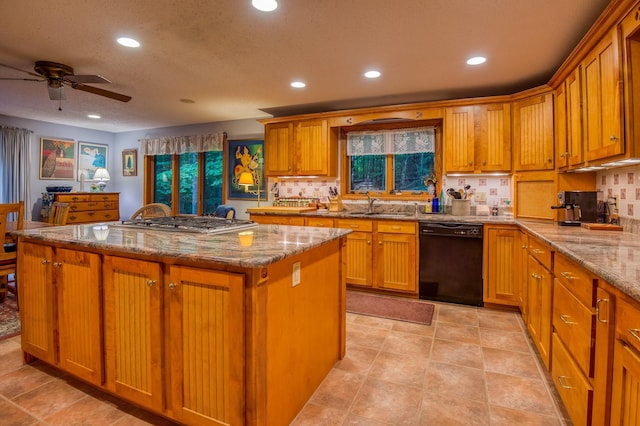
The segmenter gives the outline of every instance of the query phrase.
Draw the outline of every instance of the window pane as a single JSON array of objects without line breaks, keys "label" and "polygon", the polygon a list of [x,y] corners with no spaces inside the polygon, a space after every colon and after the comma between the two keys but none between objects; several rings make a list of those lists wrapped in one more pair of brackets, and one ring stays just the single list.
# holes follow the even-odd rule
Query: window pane
[{"label": "window pane", "polygon": [[435,176],[435,153],[431,152],[426,153],[404,154],[398,154],[394,156],[394,190],[409,191],[409,190],[418,191],[425,191],[424,178],[431,175]]},{"label": "window pane", "polygon": [[180,178],[179,187],[179,214],[197,214],[198,200],[198,153],[187,153],[179,155]]},{"label": "window pane", "polygon": [[375,191],[386,191],[385,171],[386,167],[386,157],[377,155],[364,155],[360,156],[353,156],[349,157],[351,165],[350,191],[360,192]]},{"label": "window pane", "polygon": [[205,167],[204,190],[204,214],[214,214],[216,207],[222,204],[223,176],[223,151],[211,151],[205,153]]},{"label": "window pane", "polygon": [[171,206],[172,184],[172,155],[158,155],[154,157],[154,168],[155,172],[154,183],[154,202],[161,203]]}]

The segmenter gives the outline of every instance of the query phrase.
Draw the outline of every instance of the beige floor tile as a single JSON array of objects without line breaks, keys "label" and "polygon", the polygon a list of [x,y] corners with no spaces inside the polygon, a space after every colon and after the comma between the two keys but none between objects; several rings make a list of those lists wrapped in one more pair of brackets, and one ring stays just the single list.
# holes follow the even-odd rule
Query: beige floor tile
[{"label": "beige floor tile", "polygon": [[471,367],[480,369],[484,367],[482,348],[476,344],[453,341],[448,340],[434,339],[432,352],[431,355],[431,360]]},{"label": "beige floor tile", "polygon": [[343,410],[309,403],[305,405],[291,424],[291,426],[337,426],[342,425],[347,413]]},{"label": "beige floor tile", "polygon": [[356,345],[375,348],[380,348],[390,331],[390,329],[372,327],[353,322],[347,329],[346,338],[347,342],[347,346],[352,345]]},{"label": "beige floor tile", "polygon": [[388,333],[388,334],[381,348],[384,352],[393,352],[403,354],[407,354],[420,355],[425,357],[429,356],[433,340],[431,337],[424,336],[408,333],[392,331]]},{"label": "beige floor tile", "polygon": [[489,347],[499,349],[529,353],[531,352],[527,340],[524,336],[522,331],[506,331],[498,329],[480,327],[479,329],[481,344],[484,347]]},{"label": "beige floor tile", "polygon": [[436,395],[432,395],[424,398],[422,404],[418,425],[422,425],[429,426],[433,425],[462,426],[482,426],[490,424],[489,417],[489,408],[487,402],[469,400],[460,398],[442,398]]},{"label": "beige floor tile", "polygon": [[490,416],[492,426],[511,426],[515,425],[522,426],[555,426],[563,424],[557,417],[545,416],[530,412],[522,411],[495,406],[491,406],[490,411],[491,415]]},{"label": "beige floor tile", "polygon": [[14,404],[0,397],[0,417],[1,419],[0,424],[7,426],[24,426],[37,424],[38,420]]},{"label": "beige floor tile", "polygon": [[363,385],[351,409],[351,413],[357,416],[377,421],[384,422],[396,425],[410,425],[415,424],[419,410],[421,398],[421,389],[419,388],[371,379],[367,379]]},{"label": "beige floor tile", "polygon": [[345,412],[348,410],[361,386],[366,378],[366,375],[357,374],[337,369],[332,369],[312,396],[310,402],[317,405],[339,409]]},{"label": "beige floor tile", "polygon": [[491,348],[483,348],[485,371],[537,379],[542,379],[538,369],[531,354]]},{"label": "beige floor tile", "polygon": [[367,376],[373,379],[386,381],[401,384],[420,387],[423,385],[427,364],[427,357],[421,355],[403,354],[387,352],[381,352],[375,360]]},{"label": "beige floor tile", "polygon": [[484,371],[480,369],[432,361],[429,364],[425,378],[424,387],[428,391],[430,395],[436,395],[440,397],[459,398],[483,402],[487,402],[485,375]]},{"label": "beige floor tile", "polygon": [[372,419],[363,418],[358,416],[352,415],[348,415],[342,426],[387,426],[390,424],[377,421]]},{"label": "beige floor tile", "polygon": [[43,419],[50,425],[55,426],[81,426],[89,424],[93,426],[105,426],[110,425],[125,415],[123,412],[108,404],[98,400],[90,396],[86,396],[73,404]]},{"label": "beige floor tile", "polygon": [[373,362],[379,353],[378,349],[362,346],[350,343],[347,343],[345,357],[341,360],[337,362],[334,368],[355,373],[366,374],[369,370]]},{"label": "beige floor tile", "polygon": [[53,380],[33,390],[23,394],[14,399],[14,402],[22,407],[37,417],[42,418],[46,416],[54,414],[87,396],[85,393],[61,380]]},{"label": "beige floor tile", "polygon": [[394,321],[392,329],[394,331],[402,332],[432,337],[435,332],[435,319],[430,326],[426,326],[422,324],[413,323],[404,321]]},{"label": "beige floor tile", "polygon": [[438,322],[436,327],[435,338],[460,342],[476,344],[480,345],[480,338],[478,326],[473,326],[450,323],[444,323]]},{"label": "beige floor tile", "polygon": [[487,390],[490,404],[513,409],[533,412],[541,415],[550,416],[557,416],[553,402],[542,380],[508,375],[490,372],[486,372]]},{"label": "beige floor tile", "polygon": [[477,308],[458,305],[459,306],[447,305],[439,305],[438,308],[437,319],[438,323],[442,322],[446,322],[465,325],[478,326],[478,321]]},{"label": "beige floor tile", "polygon": [[10,399],[14,399],[24,393],[32,390],[55,379],[55,378],[40,370],[29,365],[24,366],[1,376],[0,377],[0,394]]},{"label": "beige floor tile", "polygon": [[483,311],[478,311],[479,326],[482,328],[488,328],[506,331],[521,332],[523,329],[517,313],[508,311],[490,310],[485,310]]},{"label": "beige floor tile", "polygon": [[364,315],[357,315],[353,322],[355,324],[384,329],[391,330],[395,321],[390,319]]}]

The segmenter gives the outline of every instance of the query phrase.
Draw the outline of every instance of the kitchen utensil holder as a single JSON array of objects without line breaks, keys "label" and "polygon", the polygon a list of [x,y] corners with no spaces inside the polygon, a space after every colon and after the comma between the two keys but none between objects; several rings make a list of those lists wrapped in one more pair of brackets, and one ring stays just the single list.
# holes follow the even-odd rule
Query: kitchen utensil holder
[{"label": "kitchen utensil holder", "polygon": [[470,200],[466,199],[451,199],[452,207],[451,214],[457,216],[470,216]]}]

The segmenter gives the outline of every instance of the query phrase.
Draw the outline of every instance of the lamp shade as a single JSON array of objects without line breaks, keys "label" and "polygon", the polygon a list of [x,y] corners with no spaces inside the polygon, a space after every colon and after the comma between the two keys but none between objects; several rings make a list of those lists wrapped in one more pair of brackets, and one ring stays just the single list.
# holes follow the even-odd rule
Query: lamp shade
[{"label": "lamp shade", "polygon": [[254,185],[255,183],[252,173],[248,172],[242,172],[239,178],[238,184],[241,185]]},{"label": "lamp shade", "polygon": [[110,180],[110,176],[106,168],[97,168],[95,172],[93,178],[97,181],[105,182]]}]

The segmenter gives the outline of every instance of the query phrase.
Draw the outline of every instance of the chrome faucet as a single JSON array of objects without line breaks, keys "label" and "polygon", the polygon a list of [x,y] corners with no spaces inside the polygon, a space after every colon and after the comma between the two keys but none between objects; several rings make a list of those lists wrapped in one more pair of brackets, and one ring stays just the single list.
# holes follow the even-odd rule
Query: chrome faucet
[{"label": "chrome faucet", "polygon": [[367,194],[367,200],[368,206],[367,213],[370,214],[374,213],[373,206],[374,202],[378,200],[378,198],[371,198],[369,194]]}]

